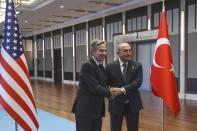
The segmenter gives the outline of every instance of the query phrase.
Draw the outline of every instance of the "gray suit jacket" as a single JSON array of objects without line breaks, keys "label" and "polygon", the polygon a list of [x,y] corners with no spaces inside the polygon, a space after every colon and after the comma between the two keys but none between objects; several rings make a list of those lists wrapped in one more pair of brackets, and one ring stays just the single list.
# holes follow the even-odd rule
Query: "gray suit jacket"
[{"label": "gray suit jacket", "polygon": [[143,79],[142,72],[142,68],[141,64],[131,60],[131,61],[128,62],[127,69],[126,78],[126,82],[124,83],[122,74],[121,72],[119,60],[117,60],[111,63],[106,66],[106,78],[107,84],[111,87],[120,87],[118,88],[124,87],[126,91],[126,95],[122,94],[118,96],[114,99],[110,99],[109,102],[109,112],[114,113],[118,115],[122,115],[124,110],[124,105],[126,100],[129,100],[130,107],[131,111],[135,113],[142,109],[143,107],[139,91],[138,92],[138,88],[140,88]]}]

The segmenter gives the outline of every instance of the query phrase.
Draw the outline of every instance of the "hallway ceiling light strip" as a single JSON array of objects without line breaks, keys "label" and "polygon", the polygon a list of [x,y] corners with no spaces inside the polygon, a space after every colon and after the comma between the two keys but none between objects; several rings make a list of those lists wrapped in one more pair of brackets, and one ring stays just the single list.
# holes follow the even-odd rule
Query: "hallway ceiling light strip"
[{"label": "hallway ceiling light strip", "polygon": [[[6,2],[6,0],[0,0],[0,23],[4,22],[5,18]],[[21,12],[17,11],[16,10],[16,14],[19,14]],[[16,1],[17,0],[15,0],[15,1]]]},{"label": "hallway ceiling light strip", "polygon": [[[44,0],[46,1],[40,0],[14,0],[15,4],[16,9],[17,8],[24,9],[29,6],[29,7],[31,6],[35,6],[40,3],[42,2],[43,3],[38,6],[41,7],[41,5],[44,6],[49,3],[55,0]],[[4,22],[5,18],[6,1],[7,0],[0,0],[0,23]],[[16,10],[16,14],[19,14],[20,12]],[[21,8],[20,8],[21,6],[25,6]],[[37,5],[36,10],[38,7]]]}]

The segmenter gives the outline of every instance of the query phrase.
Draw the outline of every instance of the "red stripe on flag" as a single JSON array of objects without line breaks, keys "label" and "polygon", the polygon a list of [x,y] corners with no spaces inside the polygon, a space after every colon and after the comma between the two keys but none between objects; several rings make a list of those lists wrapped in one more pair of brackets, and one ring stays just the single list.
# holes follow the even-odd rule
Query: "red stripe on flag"
[{"label": "red stripe on flag", "polygon": [[[0,99],[3,106],[11,117],[17,121],[25,131],[37,131],[36,127],[32,120],[28,117],[28,114],[23,111],[23,109],[19,107],[24,104],[21,100],[17,98],[19,96],[14,96],[14,98],[22,105],[18,105],[12,98],[15,92],[11,91],[8,87],[5,87],[7,83],[13,89],[21,88],[26,94],[28,98],[24,97],[24,99],[20,94],[24,92],[17,92],[20,97],[24,100],[26,99],[30,99],[31,100],[27,101],[31,103],[26,103],[27,105],[32,104],[34,105],[30,108],[32,109],[32,108],[36,110],[35,102],[34,101],[32,88],[29,75],[28,74],[28,69],[25,58],[23,58],[24,50],[19,29],[19,27],[16,16],[13,0],[7,0],[6,3],[5,18],[4,29],[3,44],[2,42],[1,54],[3,54],[3,56],[0,55],[0,68],[3,70],[0,70],[0,74],[3,79],[4,79],[4,84],[1,80],[0,83],[1,86],[0,89],[3,92],[0,92]],[[37,118],[37,113],[32,112],[34,113],[36,120]],[[3,88],[7,88],[8,92]],[[29,112],[26,108],[25,106],[26,112]],[[20,59],[17,62],[16,59]],[[3,83],[3,87],[2,87],[1,83]],[[8,20],[10,19],[11,21]]]},{"label": "red stripe on flag", "polygon": [[20,57],[17,59],[16,60],[17,63],[25,73],[28,79],[29,79],[29,83],[32,83],[30,81],[30,77],[28,71],[28,70],[22,59]]},{"label": "red stripe on flag", "polygon": [[22,109],[23,107],[23,109],[28,115],[31,119],[37,128],[38,128],[38,123],[33,113],[29,107],[21,97],[12,89],[2,77],[0,74],[0,79],[2,87],[10,96],[11,97],[15,100],[16,104],[17,102],[18,104]]},{"label": "red stripe on flag", "polygon": [[33,97],[30,90],[29,89],[25,83],[18,74],[19,73],[15,73],[17,72],[11,68],[9,64],[5,61],[3,57],[0,55],[0,61],[2,66],[10,76],[14,79],[17,84],[18,82],[18,86],[19,84],[20,86],[24,91],[30,99],[34,106],[34,107],[36,111],[36,108]]},{"label": "red stripe on flag", "polygon": [[24,128],[25,131],[32,131],[32,130],[29,126],[20,116],[20,115],[17,114],[6,102],[1,96],[0,94],[0,103],[1,103],[3,107],[10,116],[12,116],[13,119],[14,117],[14,119],[20,126]]}]

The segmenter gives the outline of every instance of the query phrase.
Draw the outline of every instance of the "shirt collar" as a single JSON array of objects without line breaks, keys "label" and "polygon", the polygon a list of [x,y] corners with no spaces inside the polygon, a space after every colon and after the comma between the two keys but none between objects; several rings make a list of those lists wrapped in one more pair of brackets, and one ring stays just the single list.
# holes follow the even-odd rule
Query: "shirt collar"
[{"label": "shirt collar", "polygon": [[[119,57],[119,62],[121,66],[124,64],[124,63]],[[127,61],[125,64],[127,65],[128,63]]]},{"label": "shirt collar", "polygon": [[100,63],[101,64],[103,63],[98,61],[94,58],[94,57],[93,55],[92,57],[98,67]]}]

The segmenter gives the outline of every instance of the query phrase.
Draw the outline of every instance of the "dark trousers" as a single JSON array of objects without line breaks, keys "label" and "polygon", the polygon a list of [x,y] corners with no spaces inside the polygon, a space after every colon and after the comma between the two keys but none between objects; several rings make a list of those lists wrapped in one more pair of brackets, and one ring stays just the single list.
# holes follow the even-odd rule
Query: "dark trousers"
[{"label": "dark trousers", "polygon": [[94,117],[80,116],[75,116],[76,120],[76,131],[101,131],[102,125],[102,117],[92,118]]},{"label": "dark trousers", "polygon": [[110,113],[111,129],[111,131],[121,131],[123,119],[125,117],[127,125],[127,131],[138,131],[139,114],[139,113],[140,112],[136,113],[131,112],[129,105],[130,104],[125,104],[124,108],[124,112],[122,116],[112,113]]}]

